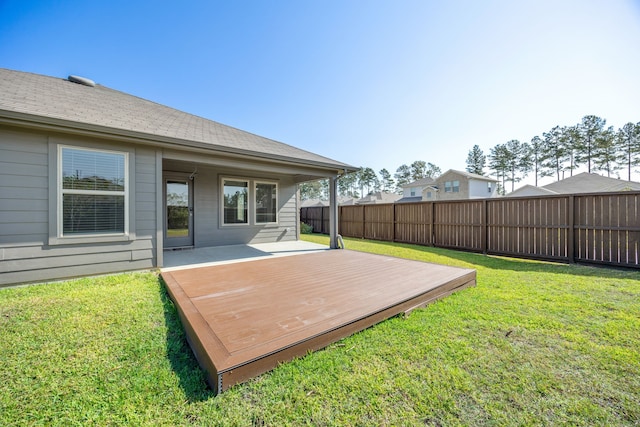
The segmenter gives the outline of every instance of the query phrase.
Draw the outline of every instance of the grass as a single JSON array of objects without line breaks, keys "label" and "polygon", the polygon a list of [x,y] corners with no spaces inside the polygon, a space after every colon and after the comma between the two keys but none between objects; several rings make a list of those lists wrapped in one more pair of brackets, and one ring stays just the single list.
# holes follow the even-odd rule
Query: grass
[{"label": "grass", "polygon": [[[125,274],[0,290],[0,425],[291,425],[619,425],[640,425],[640,275],[636,272],[501,258],[415,246],[346,239],[347,248],[477,269],[479,284],[413,313],[407,319],[396,317],[227,391],[216,397],[206,388],[203,375],[189,349],[174,308],[155,273]],[[304,239],[326,243],[328,238],[311,234]]]}]

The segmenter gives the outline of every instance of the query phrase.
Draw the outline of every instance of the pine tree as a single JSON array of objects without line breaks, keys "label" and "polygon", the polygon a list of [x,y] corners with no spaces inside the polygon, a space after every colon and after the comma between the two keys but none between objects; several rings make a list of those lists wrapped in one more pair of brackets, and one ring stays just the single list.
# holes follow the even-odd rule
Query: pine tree
[{"label": "pine tree", "polygon": [[315,181],[305,182],[299,184],[300,196],[301,200],[318,199],[322,199],[322,186],[320,180]]},{"label": "pine tree", "polygon": [[518,182],[525,177],[531,169],[530,150],[530,146],[526,143],[522,143],[517,140],[510,140],[505,144],[506,162],[509,174],[507,181],[510,181],[512,185],[511,191],[514,191],[515,183]]},{"label": "pine tree", "polygon": [[556,126],[548,132],[543,133],[544,140],[543,159],[542,167],[544,171],[544,176],[550,176],[556,173],[556,179],[560,181],[560,174],[568,158],[566,148],[563,143],[562,138],[562,129],[558,126]]},{"label": "pine tree", "polygon": [[579,131],[579,136],[576,154],[576,164],[587,164],[587,172],[592,173],[592,166],[594,159],[594,151],[596,148],[596,141],[604,130],[604,126],[606,125],[606,120],[593,115],[584,116],[578,127]]},{"label": "pine tree", "polygon": [[384,168],[379,171],[379,174],[381,178],[381,186],[383,191],[389,191],[394,188],[394,181],[389,171],[385,168]]},{"label": "pine tree", "polygon": [[372,187],[375,187],[376,183],[378,180],[377,176],[375,172],[372,168],[366,167],[365,168],[361,168],[358,177],[358,183],[360,187],[361,191],[362,197],[371,193]]},{"label": "pine tree", "polygon": [[491,170],[495,171],[496,179],[501,182],[500,187],[498,192],[504,196],[505,190],[505,183],[506,177],[508,170],[507,160],[509,156],[507,149],[505,144],[499,144],[490,149],[489,160],[489,166]]},{"label": "pine tree", "polygon": [[440,175],[442,173],[440,168],[434,164],[429,162],[427,164],[424,177],[435,178]]},{"label": "pine tree", "polygon": [[400,192],[402,191],[402,186],[410,182],[411,178],[411,169],[405,163],[397,169],[394,175],[396,182],[397,187]]},{"label": "pine tree", "polygon": [[411,179],[414,181],[425,177],[427,165],[425,161],[419,160],[417,160],[412,163],[410,167],[411,171]]},{"label": "pine tree", "polygon": [[474,145],[474,147],[469,151],[466,162],[467,165],[466,170],[467,172],[472,173],[479,175],[483,175],[486,162],[486,157],[483,152],[478,145]]},{"label": "pine tree", "polygon": [[620,153],[619,162],[625,164],[628,174],[628,181],[631,181],[632,167],[640,165],[640,121],[636,124],[629,122],[619,129],[616,136]]},{"label": "pine tree", "polygon": [[535,177],[535,186],[538,187],[538,177],[545,177],[542,165],[545,159],[544,145],[544,141],[538,136],[534,136],[531,140],[530,147],[530,151],[533,170]]},{"label": "pine tree", "polygon": [[593,153],[594,161],[594,169],[604,171],[606,171],[608,177],[610,177],[612,173],[622,168],[616,163],[620,157],[619,153],[619,149],[616,143],[615,131],[613,127],[609,127],[598,134],[596,137]]},{"label": "pine tree", "polygon": [[576,155],[578,145],[579,147],[580,135],[579,126],[562,127],[560,134],[560,144],[565,154],[565,158],[568,163],[568,166],[564,167],[563,171],[567,170],[570,172],[570,176],[573,176],[573,171],[577,169],[578,167]]}]

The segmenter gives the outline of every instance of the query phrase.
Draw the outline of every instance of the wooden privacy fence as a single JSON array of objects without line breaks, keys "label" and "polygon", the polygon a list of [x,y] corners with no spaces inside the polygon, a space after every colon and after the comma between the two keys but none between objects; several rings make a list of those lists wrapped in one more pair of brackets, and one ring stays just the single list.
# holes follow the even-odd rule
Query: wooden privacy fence
[{"label": "wooden privacy fence", "polygon": [[[629,192],[463,200],[412,203],[339,206],[339,232],[343,236],[432,246],[493,254],[568,262],[581,262],[640,268],[640,191]],[[301,209],[301,221],[311,225],[315,232],[329,234],[329,207],[309,207]]]}]

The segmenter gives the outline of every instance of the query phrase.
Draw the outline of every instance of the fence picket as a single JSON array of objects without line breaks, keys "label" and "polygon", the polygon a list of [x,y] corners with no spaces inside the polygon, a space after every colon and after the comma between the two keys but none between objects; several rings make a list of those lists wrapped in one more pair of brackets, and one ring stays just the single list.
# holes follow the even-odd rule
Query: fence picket
[{"label": "fence picket", "polygon": [[[343,236],[450,248],[492,254],[570,262],[585,262],[636,268],[640,268],[640,191],[630,192],[586,194],[423,202],[418,203],[341,206],[339,210],[339,230]],[[313,226],[314,231],[327,234],[329,229],[329,207],[307,207],[300,210],[301,221]]]}]

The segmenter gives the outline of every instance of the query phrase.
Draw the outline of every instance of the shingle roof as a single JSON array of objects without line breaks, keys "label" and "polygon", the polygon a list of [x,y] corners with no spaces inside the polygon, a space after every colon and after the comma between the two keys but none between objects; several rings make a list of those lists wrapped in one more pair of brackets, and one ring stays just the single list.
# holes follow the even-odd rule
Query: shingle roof
[{"label": "shingle roof", "polygon": [[408,197],[403,197],[397,200],[396,199],[396,203],[409,203],[420,202],[422,201],[422,197],[420,196],[412,196]]},{"label": "shingle roof", "polygon": [[222,151],[290,161],[322,167],[355,170],[352,166],[273,140],[253,134],[100,85],[90,87],[64,79],[5,69],[0,69],[0,117],[17,118],[29,118],[35,122],[42,121],[55,125],[84,128],[88,126],[103,132],[158,141],[163,143],[214,149]]},{"label": "shingle roof", "polygon": [[635,190],[640,190],[640,183],[611,178],[592,173],[584,172],[576,175],[544,186],[545,189],[560,194],[582,193],[601,192],[609,192]]},{"label": "shingle roof", "polygon": [[397,200],[401,198],[401,196],[395,193],[391,193],[379,191],[368,195],[361,198],[356,201],[356,204],[366,204],[387,203],[393,203]]},{"label": "shingle roof", "polygon": [[486,181],[497,182],[497,180],[493,178],[481,175],[458,170],[451,169],[446,172],[441,175],[441,176],[446,174],[449,173],[453,173],[458,174],[464,176],[469,179],[473,179]]},{"label": "shingle roof", "polygon": [[606,177],[592,173],[583,172],[574,176],[540,187],[529,185],[528,184],[506,195],[511,197],[541,195],[589,193],[627,191],[640,191],[640,183],[632,181],[628,181]]},{"label": "shingle roof", "polygon": [[435,179],[430,177],[425,177],[409,183],[402,185],[403,189],[405,187],[416,187],[435,184]]}]

